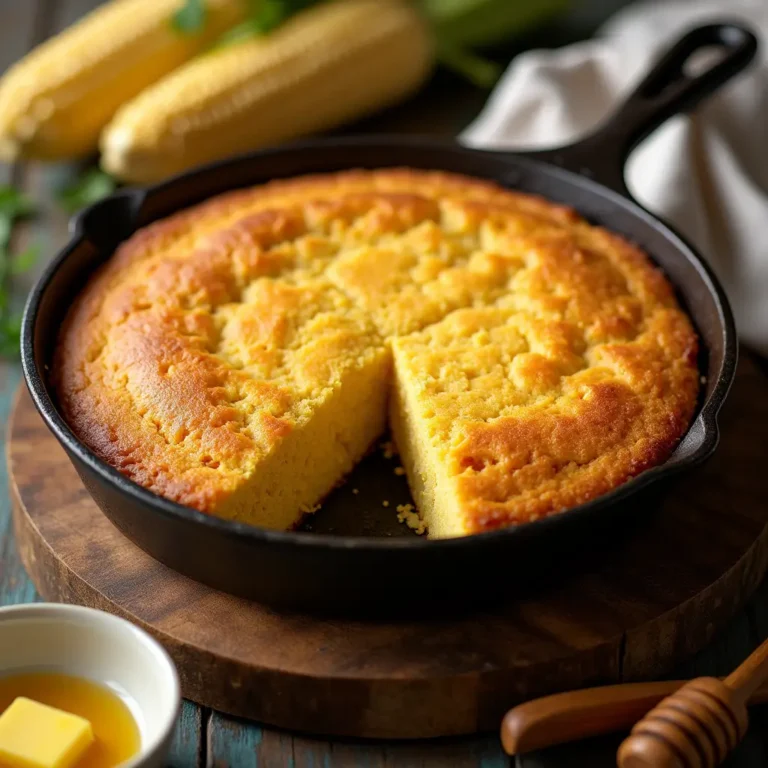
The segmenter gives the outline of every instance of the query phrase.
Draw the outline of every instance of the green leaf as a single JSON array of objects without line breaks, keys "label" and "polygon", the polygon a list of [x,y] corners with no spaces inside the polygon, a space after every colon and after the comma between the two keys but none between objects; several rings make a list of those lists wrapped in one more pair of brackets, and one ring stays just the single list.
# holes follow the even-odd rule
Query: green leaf
[{"label": "green leaf", "polygon": [[8,246],[15,221],[34,212],[34,205],[30,199],[12,186],[0,186],[0,355],[7,357],[18,357],[21,314],[8,315],[10,300],[8,279],[10,275],[22,272],[29,268],[37,257],[40,249],[32,247],[13,257],[8,253]]},{"label": "green leaf", "polygon": [[259,7],[259,10],[255,11],[252,17],[252,24],[256,34],[263,35],[267,34],[281,25],[292,12],[289,6],[290,4],[281,0],[263,0]]},{"label": "green leaf", "polygon": [[20,351],[20,337],[7,334],[0,335],[0,357],[13,360],[19,357]]},{"label": "green leaf", "polygon": [[2,326],[2,331],[18,338],[21,328],[23,316],[23,312],[16,312],[3,319]]},{"label": "green leaf", "polygon": [[172,21],[173,28],[179,33],[187,35],[193,35],[198,33],[204,28],[206,21],[206,10],[204,0],[185,0],[180,9],[174,15]]},{"label": "green leaf", "polygon": [[0,355],[4,357],[17,357],[19,353],[20,334],[22,319],[22,313],[14,313],[0,319]]},{"label": "green leaf", "polygon": [[281,25],[292,16],[304,10],[326,0],[262,0],[258,3],[254,17],[261,30],[261,34],[267,34]]},{"label": "green leaf", "polygon": [[267,35],[279,27],[293,15],[309,7],[325,0],[251,0],[251,11],[248,19],[224,33],[217,42],[215,48],[237,43],[250,38]]},{"label": "green leaf", "polygon": [[8,244],[12,232],[13,222],[13,218],[4,214],[0,213],[0,248],[5,248]]},{"label": "green leaf", "polygon": [[0,186],[0,215],[7,216],[14,219],[29,215],[34,212],[34,205],[30,198],[25,195],[12,186],[8,185]]},{"label": "green leaf", "polygon": [[31,269],[39,259],[41,252],[41,247],[37,244],[33,244],[21,252],[12,256],[10,260],[10,265],[9,270],[11,275],[19,275]]},{"label": "green leaf", "polygon": [[18,219],[32,213],[34,209],[33,204],[29,198],[10,185],[0,186],[0,249],[4,249],[8,245],[11,235],[14,222]]},{"label": "green leaf", "polygon": [[79,177],[76,181],[60,190],[57,196],[63,208],[69,213],[73,213],[98,201],[111,194],[116,189],[116,183],[113,178],[98,168],[92,168]]},{"label": "green leaf", "polygon": [[253,19],[249,19],[229,29],[221,36],[213,47],[215,49],[241,42],[247,39],[250,39],[261,34],[259,24]]}]

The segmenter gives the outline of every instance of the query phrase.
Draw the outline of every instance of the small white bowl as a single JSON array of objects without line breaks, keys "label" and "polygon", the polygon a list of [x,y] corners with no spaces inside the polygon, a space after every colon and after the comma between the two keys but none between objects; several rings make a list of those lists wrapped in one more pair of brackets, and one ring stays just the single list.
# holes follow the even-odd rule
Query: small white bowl
[{"label": "small white bowl", "polygon": [[106,685],[122,696],[135,718],[141,735],[141,749],[134,758],[122,764],[120,768],[155,768],[163,765],[169,749],[181,702],[179,681],[173,662],[162,647],[144,631],[125,620],[101,611],[72,605],[42,603],[0,607],[0,676],[38,670],[54,671],[86,678]]}]

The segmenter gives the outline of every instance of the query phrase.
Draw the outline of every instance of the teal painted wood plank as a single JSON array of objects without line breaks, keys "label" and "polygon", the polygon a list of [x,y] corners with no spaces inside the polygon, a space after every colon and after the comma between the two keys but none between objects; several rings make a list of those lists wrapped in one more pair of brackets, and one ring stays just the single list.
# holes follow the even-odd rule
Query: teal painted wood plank
[{"label": "teal painted wood plank", "polygon": [[[17,554],[13,541],[12,530],[11,507],[7,466],[4,459],[5,451],[6,430],[4,427],[2,437],[3,459],[0,463],[0,604],[15,604],[29,602],[38,599],[34,588],[26,574]],[[3,362],[0,366],[0,424],[7,425],[13,399],[21,378],[18,364]]]},{"label": "teal painted wood plank", "polygon": [[207,748],[205,766],[238,766],[238,768],[262,768],[267,765],[281,765],[273,760],[262,759],[262,736],[264,732],[260,727],[213,712],[208,722],[206,736]]},{"label": "teal painted wood plank", "polygon": [[202,745],[203,711],[200,707],[189,701],[183,701],[182,707],[169,757],[167,764],[170,768],[198,768],[202,762]]},{"label": "teal painted wood plank", "polygon": [[217,713],[213,713],[208,724],[206,765],[210,768],[233,766],[248,768],[444,768],[507,768],[511,760],[503,753],[497,736],[401,743],[397,742],[334,740],[318,739],[295,735],[275,729],[268,729]]},{"label": "teal painted wood plank", "polygon": [[612,736],[590,739],[562,745],[516,757],[515,768],[616,768],[615,753],[624,735],[612,735]]},{"label": "teal painted wood plank", "polygon": [[475,737],[455,739],[445,739],[415,743],[399,743],[382,745],[384,759],[383,764],[384,768],[442,768],[442,766],[456,766],[456,768],[506,768],[512,763],[502,750],[498,736],[494,734]]}]

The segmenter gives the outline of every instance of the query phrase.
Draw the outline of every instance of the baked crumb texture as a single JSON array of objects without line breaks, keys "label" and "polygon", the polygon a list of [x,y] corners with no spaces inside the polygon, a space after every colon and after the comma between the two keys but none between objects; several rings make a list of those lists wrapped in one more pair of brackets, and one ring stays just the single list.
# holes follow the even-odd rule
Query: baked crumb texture
[{"label": "baked crumb texture", "polygon": [[272,528],[288,528],[313,509],[377,440],[389,422],[423,521],[432,537],[458,536],[536,520],[597,497],[668,457],[687,427],[694,411],[699,383],[696,336],[665,278],[637,248],[559,205],[470,178],[436,172],[392,169],[299,178],[226,194],[144,228],[127,241],[84,289],[63,326],[53,370],[61,406],[75,433],[103,459],[151,491],[204,512]]},{"label": "baked crumb texture", "polygon": [[412,504],[397,505],[397,518],[399,522],[403,523],[420,535],[426,533],[426,524],[424,518],[417,512]]}]

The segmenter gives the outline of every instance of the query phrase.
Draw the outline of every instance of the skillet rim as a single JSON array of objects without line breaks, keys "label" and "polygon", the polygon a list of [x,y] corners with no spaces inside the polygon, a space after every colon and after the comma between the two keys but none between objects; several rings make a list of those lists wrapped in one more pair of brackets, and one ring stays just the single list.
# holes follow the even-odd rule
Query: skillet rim
[{"label": "skillet rim", "polygon": [[[720,439],[717,418],[735,377],[738,341],[732,310],[721,283],[696,249],[670,225],[629,197],[584,175],[543,160],[550,152],[504,152],[466,147],[455,141],[422,136],[399,136],[395,134],[367,134],[304,140],[247,153],[192,169],[152,186],[122,189],[79,212],[70,223],[71,239],[48,264],[30,292],[24,310],[21,334],[21,361],[25,382],[38,412],[63,448],[118,492],[181,525],[200,525],[226,538],[255,543],[337,551],[354,550],[444,551],[469,546],[491,546],[506,539],[545,535],[550,528],[594,515],[665,478],[699,465],[712,455]],[[41,369],[47,365],[35,353],[35,334],[41,302],[62,264],[86,241],[85,222],[92,217],[107,213],[109,204],[126,196],[133,200],[138,212],[149,197],[240,165],[257,163],[262,159],[302,151],[342,148],[421,149],[434,152],[489,156],[519,164],[538,174],[558,175],[592,195],[597,194],[625,208],[629,214],[660,234],[694,268],[718,309],[719,329],[723,339],[723,360],[713,390],[700,406],[667,462],[648,469],[609,492],[587,502],[533,522],[455,538],[430,540],[423,537],[403,538],[349,536],[301,531],[278,531],[217,517],[163,498],[131,480],[96,455],[74,433],[59,412]],[[703,431],[700,443],[688,456],[675,460],[675,451],[697,428]],[[484,175],[478,177],[506,187],[505,183]],[[214,192],[210,196],[244,187],[234,186]],[[174,210],[197,204],[192,201]]]}]

